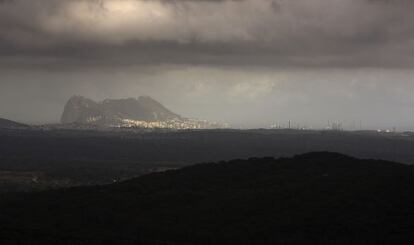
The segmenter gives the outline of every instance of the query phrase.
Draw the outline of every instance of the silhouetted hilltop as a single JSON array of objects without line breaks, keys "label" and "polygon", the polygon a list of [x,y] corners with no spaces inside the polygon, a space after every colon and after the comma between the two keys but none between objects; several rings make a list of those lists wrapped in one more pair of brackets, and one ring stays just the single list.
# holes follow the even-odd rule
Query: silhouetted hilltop
[{"label": "silhouetted hilltop", "polygon": [[97,102],[81,96],[74,96],[70,98],[65,107],[60,121],[65,124],[75,123],[105,125],[116,124],[125,119],[128,120],[149,121],[163,121],[182,118],[180,116],[170,111],[161,104],[150,97],[146,96],[142,96],[137,99],[133,98],[114,100],[107,99],[101,102]]},{"label": "silhouetted hilltop", "polygon": [[29,126],[27,125],[13,121],[6,119],[0,118],[0,128],[26,128]]},{"label": "silhouetted hilltop", "polygon": [[0,216],[2,220],[0,232],[0,243],[5,244],[25,243],[38,244],[58,243],[63,244],[260,244],[411,244],[414,240],[414,172],[412,166],[383,161],[361,160],[334,153],[319,152],[301,155],[291,158],[254,158],[196,165],[178,170],[156,173],[121,183],[107,186],[77,188],[33,194],[6,196],[0,204]]}]

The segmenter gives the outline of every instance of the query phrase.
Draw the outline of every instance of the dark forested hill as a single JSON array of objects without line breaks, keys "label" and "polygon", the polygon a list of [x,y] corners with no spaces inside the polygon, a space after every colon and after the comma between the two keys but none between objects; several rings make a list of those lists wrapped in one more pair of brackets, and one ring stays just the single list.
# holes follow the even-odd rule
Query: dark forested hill
[{"label": "dark forested hill", "polygon": [[310,153],[290,158],[255,158],[197,165],[177,170],[151,174],[113,185],[97,187],[83,187],[32,194],[4,195],[0,200],[0,244],[7,244],[289,244],[412,244],[414,237],[414,170],[412,166],[383,161],[361,160],[334,153]]}]

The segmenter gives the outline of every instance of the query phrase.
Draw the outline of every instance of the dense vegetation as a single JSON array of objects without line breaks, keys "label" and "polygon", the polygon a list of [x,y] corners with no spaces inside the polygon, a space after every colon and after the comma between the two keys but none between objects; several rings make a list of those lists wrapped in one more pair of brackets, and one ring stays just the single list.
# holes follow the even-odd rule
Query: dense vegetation
[{"label": "dense vegetation", "polygon": [[4,194],[0,206],[1,227],[0,232],[0,244],[191,244],[412,244],[414,240],[414,170],[412,166],[383,161],[357,159],[334,153],[311,153],[290,158],[255,158],[225,162],[201,164],[177,170],[150,174],[124,182],[106,186],[82,187],[31,194]]}]

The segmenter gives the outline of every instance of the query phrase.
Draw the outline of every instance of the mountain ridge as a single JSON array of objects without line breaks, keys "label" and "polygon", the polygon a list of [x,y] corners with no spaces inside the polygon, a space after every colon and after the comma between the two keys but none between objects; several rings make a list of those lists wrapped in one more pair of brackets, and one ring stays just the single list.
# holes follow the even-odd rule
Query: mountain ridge
[{"label": "mountain ridge", "polygon": [[25,124],[14,121],[8,119],[0,118],[0,128],[28,128],[29,126]]},{"label": "mountain ridge", "polygon": [[75,95],[70,98],[66,104],[61,119],[61,123],[66,124],[74,123],[106,125],[116,124],[124,119],[150,122],[155,121],[164,121],[174,119],[181,119],[181,116],[170,111],[159,102],[148,96],[141,96],[137,98],[115,99],[107,99],[98,102],[79,95]]}]

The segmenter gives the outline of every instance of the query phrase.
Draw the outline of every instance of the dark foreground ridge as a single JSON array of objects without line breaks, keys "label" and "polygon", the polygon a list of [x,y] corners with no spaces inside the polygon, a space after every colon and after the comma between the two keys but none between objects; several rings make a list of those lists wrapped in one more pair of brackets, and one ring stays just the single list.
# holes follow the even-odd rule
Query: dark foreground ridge
[{"label": "dark foreground ridge", "polygon": [[414,172],[412,166],[383,161],[355,159],[341,154],[320,152],[301,155],[291,158],[254,158],[196,165],[178,170],[156,173],[113,185],[94,187],[83,187],[30,194],[6,194],[0,203],[0,244],[7,244],[289,244],[412,244],[414,240]]}]

